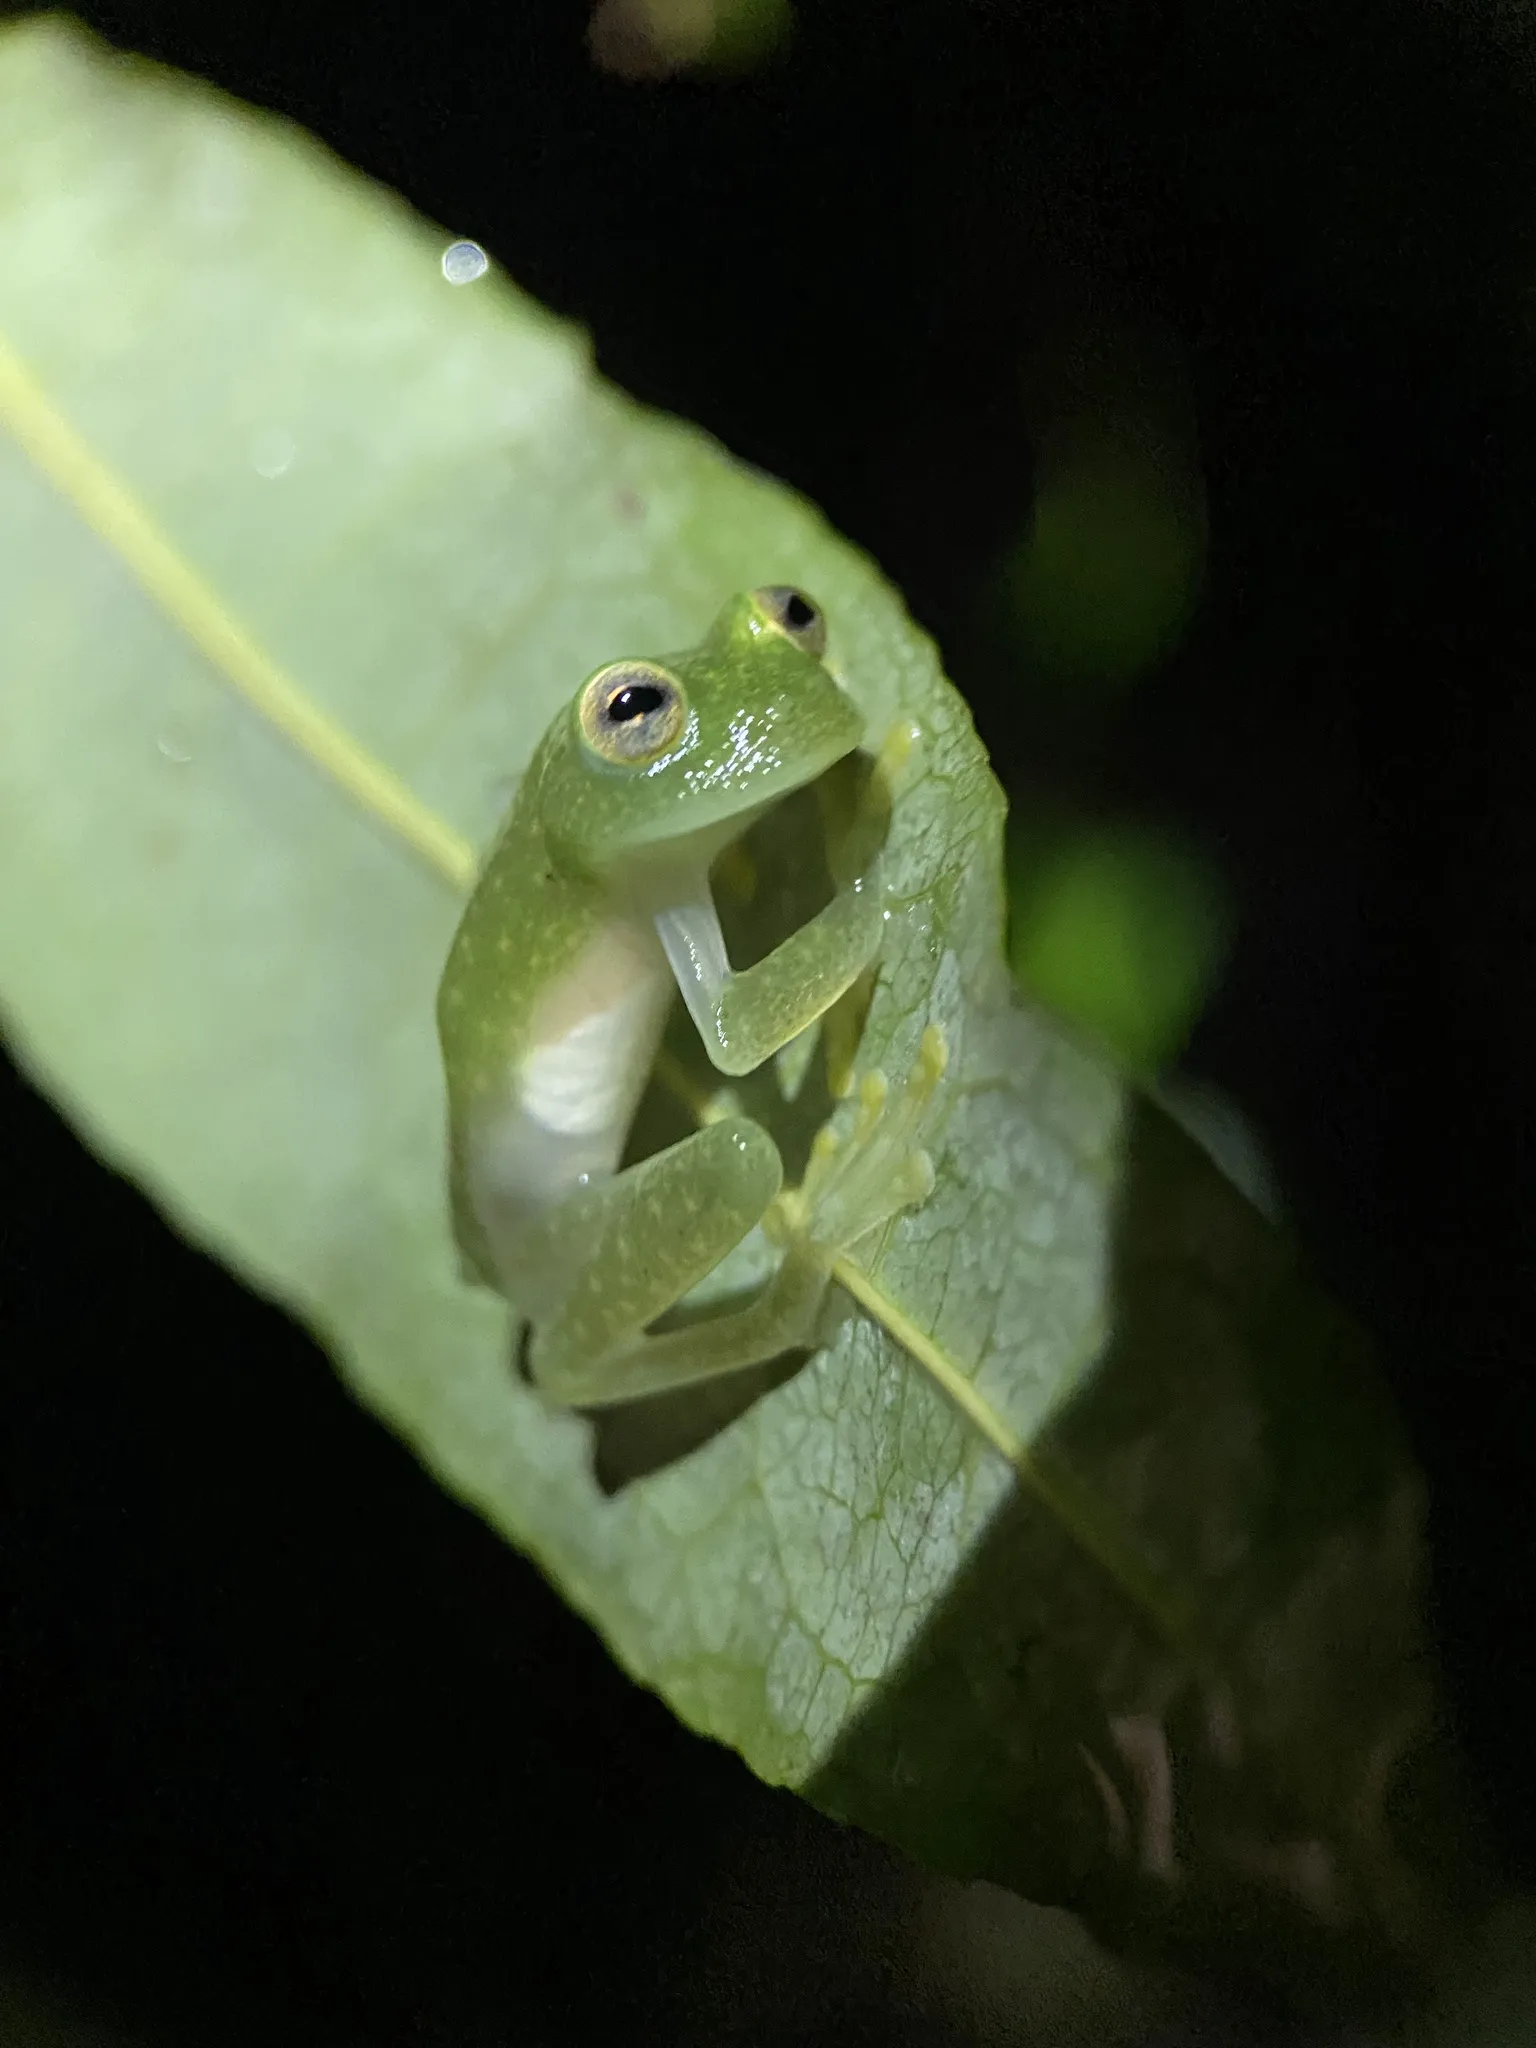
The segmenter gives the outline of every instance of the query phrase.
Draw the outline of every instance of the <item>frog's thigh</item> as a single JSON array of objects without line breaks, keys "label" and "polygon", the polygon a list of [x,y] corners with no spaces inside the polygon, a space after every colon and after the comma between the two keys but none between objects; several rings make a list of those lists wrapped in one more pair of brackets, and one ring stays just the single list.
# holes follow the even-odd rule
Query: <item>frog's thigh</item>
[{"label": "frog's thigh", "polygon": [[597,1361],[547,1359],[534,1365],[535,1379],[545,1393],[567,1405],[591,1409],[658,1394],[728,1375],[776,1358],[793,1349],[813,1346],[828,1282],[827,1269],[803,1248],[791,1247],[776,1274],[747,1306],[655,1335],[634,1334]]},{"label": "frog's thigh", "polygon": [[529,1359],[536,1382],[555,1399],[573,1403],[617,1399],[644,1389],[627,1386],[624,1355],[668,1341],[642,1337],[645,1327],[705,1277],[760,1219],[782,1184],[779,1151],[763,1127],[742,1116],[713,1122],[665,1151],[571,1197],[551,1220],[573,1274],[563,1299],[534,1335]]}]

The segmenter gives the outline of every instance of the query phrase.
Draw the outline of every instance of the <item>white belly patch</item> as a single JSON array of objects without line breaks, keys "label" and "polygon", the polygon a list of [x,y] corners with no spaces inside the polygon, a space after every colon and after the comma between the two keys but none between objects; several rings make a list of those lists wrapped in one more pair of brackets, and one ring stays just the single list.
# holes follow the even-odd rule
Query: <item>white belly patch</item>
[{"label": "white belly patch", "polygon": [[[648,928],[616,920],[596,933],[572,968],[544,994],[531,1021],[529,1047],[508,1074],[509,1099],[476,1135],[470,1172],[473,1204],[493,1249],[509,1275],[529,1217],[562,1200],[579,1186],[614,1172],[654,1057],[673,987],[659,944]],[[534,1300],[539,1276],[521,1273],[518,1299]]]},{"label": "white belly patch", "polygon": [[548,1131],[562,1135],[588,1137],[611,1127],[632,1109],[637,1059],[642,1080],[650,1055],[648,1024],[653,1007],[649,988],[638,988],[613,1007],[587,1015],[555,1042],[535,1048],[525,1059],[519,1080],[523,1111]]},{"label": "white belly patch", "polygon": [[620,1142],[647,1076],[670,993],[670,981],[659,945],[648,929],[617,921],[598,932],[568,974],[546,995],[532,1021],[532,1043],[516,1077],[518,1101],[525,1115],[550,1133],[581,1140],[612,1131]]}]

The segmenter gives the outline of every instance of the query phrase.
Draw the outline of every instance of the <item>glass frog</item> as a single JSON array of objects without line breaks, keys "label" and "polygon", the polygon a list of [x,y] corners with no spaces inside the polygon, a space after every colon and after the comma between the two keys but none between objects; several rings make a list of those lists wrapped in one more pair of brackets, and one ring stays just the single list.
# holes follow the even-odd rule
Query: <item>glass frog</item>
[{"label": "glass frog", "polygon": [[[825,1131],[803,1189],[779,1198],[784,1171],[773,1137],[750,1116],[721,1112],[679,1143],[619,1170],[627,1133],[654,1063],[674,990],[680,990],[713,1065],[725,1077],[749,1074],[822,1019],[876,959],[885,920],[876,854],[838,882],[831,901],[753,966],[733,971],[710,889],[710,865],[769,805],[812,782],[861,745],[864,719],[825,663],[825,619],[803,592],[776,586],[733,598],[698,647],[672,657],[609,662],[586,681],[540,741],[460,922],[439,988],[438,1017],[448,1087],[452,1218],[467,1274],[501,1291],[530,1325],[525,1357],[535,1385],[560,1404],[597,1407],[734,1371],[811,1341],[837,1249],[928,1191],[927,1158],[901,1149],[906,1116],[885,1117],[880,1077],[865,1081],[854,1145],[841,1149]],[[667,1331],[650,1329],[763,1221],[784,1249],[776,1274],[748,1304]],[[904,1102],[931,1085],[941,1064],[931,1048]]]}]

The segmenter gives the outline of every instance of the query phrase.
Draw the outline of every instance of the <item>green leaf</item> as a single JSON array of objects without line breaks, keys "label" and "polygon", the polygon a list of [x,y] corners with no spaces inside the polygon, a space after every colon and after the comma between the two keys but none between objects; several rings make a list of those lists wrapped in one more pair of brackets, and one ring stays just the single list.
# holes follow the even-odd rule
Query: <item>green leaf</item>
[{"label": "green leaf", "polygon": [[1097,392],[1097,408],[1057,423],[1043,451],[1029,532],[1010,554],[1001,574],[1001,596],[1039,685],[1102,693],[1128,687],[1176,645],[1197,600],[1204,569],[1206,526],[1204,492],[1191,452],[1170,423],[1138,418],[1126,396],[1111,389]]},{"label": "green leaf", "polygon": [[[18,1054],[89,1139],[175,1222],[314,1329],[356,1391],[452,1489],[541,1564],[632,1673],[754,1768],[944,1865],[1082,1906],[1110,1929],[1153,1914],[1170,1944],[1252,1943],[1276,1971],[1419,1948],[1444,1899],[1395,1835],[1390,1810],[1429,1718],[1419,1627],[1421,1492],[1355,1331],[1299,1280],[1291,1253],[1179,1132],[1013,992],[1002,958],[1001,798],[963,706],[877,572],[793,495],[599,383],[582,342],[491,273],[455,286],[441,264],[448,242],[293,129],[37,20],[0,38],[0,990]],[[841,669],[878,734],[903,714],[923,727],[922,769],[899,803],[887,854],[896,914],[858,1062],[902,1074],[929,1024],[952,1048],[935,1195],[845,1275],[847,1314],[835,1342],[796,1372],[619,1420],[603,1442],[582,1417],[548,1411],[511,1371],[505,1307],[460,1282],[446,1224],[433,992],[464,885],[537,734],[583,672],[615,654],[687,643],[731,590],[773,580],[807,583],[831,614]]]}]

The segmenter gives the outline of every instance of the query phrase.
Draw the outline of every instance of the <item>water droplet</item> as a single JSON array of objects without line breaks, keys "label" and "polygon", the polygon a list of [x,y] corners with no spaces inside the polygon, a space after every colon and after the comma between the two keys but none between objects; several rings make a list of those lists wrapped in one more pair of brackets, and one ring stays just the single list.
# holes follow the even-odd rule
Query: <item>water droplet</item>
[{"label": "water droplet", "polygon": [[249,454],[251,465],[258,475],[269,480],[275,480],[285,474],[291,466],[297,453],[297,444],[292,434],[283,428],[268,428],[255,435],[250,443]]},{"label": "water droplet", "polygon": [[179,766],[189,765],[194,757],[170,735],[160,734],[156,738],[156,749],[169,761]]},{"label": "water droplet", "polygon": [[473,282],[485,274],[489,267],[489,260],[481,245],[471,240],[463,239],[450,244],[443,253],[441,263],[443,276],[450,284],[461,285]]}]

